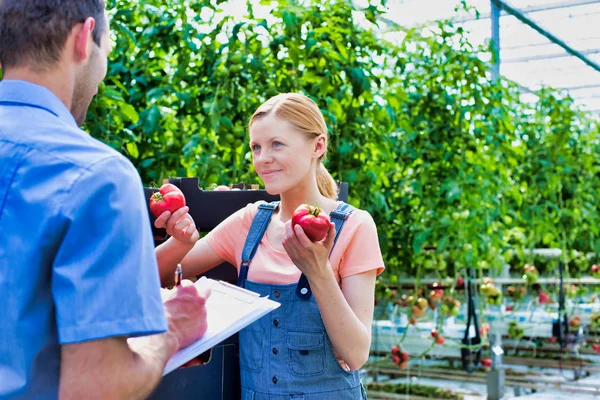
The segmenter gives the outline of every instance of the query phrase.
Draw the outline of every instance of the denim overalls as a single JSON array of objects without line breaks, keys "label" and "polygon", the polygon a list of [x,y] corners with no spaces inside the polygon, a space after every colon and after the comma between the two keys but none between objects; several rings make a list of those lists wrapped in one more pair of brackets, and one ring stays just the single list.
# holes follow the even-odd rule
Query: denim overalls
[{"label": "denim overalls", "polygon": [[[318,306],[311,292],[307,278],[302,274],[298,284],[279,285],[253,282],[247,280],[248,268],[274,212],[278,208],[279,202],[261,204],[250,228],[243,251],[238,285],[246,288],[281,303],[280,307],[241,331],[239,335],[242,400],[324,400],[349,399],[358,400],[367,398],[358,371],[348,372],[341,367],[333,353],[332,345],[325,330]],[[353,208],[342,202],[329,216],[336,227],[336,241],[347,216],[352,213]]]}]

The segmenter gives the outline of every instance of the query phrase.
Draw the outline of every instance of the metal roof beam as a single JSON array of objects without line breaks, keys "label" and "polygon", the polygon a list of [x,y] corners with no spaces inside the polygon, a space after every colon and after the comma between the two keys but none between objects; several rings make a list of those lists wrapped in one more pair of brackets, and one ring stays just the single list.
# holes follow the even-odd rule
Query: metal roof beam
[{"label": "metal roof beam", "polygon": [[[565,52],[559,53],[554,53],[543,55],[529,57],[511,58],[502,58],[502,63],[514,63],[534,61],[541,60],[557,58],[570,57],[571,55]],[[598,54],[600,53],[600,49],[592,49],[590,50],[582,51],[578,52],[583,55]]]},{"label": "metal roof beam", "polygon": [[[522,9],[521,12],[525,14],[547,11],[565,8],[569,8],[573,7],[600,3],[600,0],[582,0],[576,1],[570,0],[572,1],[565,1],[558,3],[545,4],[536,6],[532,6]],[[453,19],[454,22],[458,22],[462,23],[491,18],[491,13],[472,13],[466,17],[462,18]]]},{"label": "metal roof beam", "polygon": [[519,10],[512,7],[503,1],[501,0],[490,0],[494,2],[500,10],[504,10],[516,18],[553,42],[560,46],[573,56],[579,59],[600,73],[600,65],[591,60],[580,52],[569,46],[569,45],[541,27],[535,22],[526,16]]}]

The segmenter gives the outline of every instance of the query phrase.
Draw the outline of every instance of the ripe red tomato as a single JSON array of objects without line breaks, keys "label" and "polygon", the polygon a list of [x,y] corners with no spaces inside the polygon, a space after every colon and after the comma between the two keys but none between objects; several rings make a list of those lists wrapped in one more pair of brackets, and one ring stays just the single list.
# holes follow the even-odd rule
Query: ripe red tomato
[{"label": "ripe red tomato", "polygon": [[488,368],[492,366],[492,360],[489,358],[485,358],[481,360],[481,365],[486,368]]},{"label": "ripe red tomato", "polygon": [[159,217],[165,210],[173,213],[186,205],[185,197],[179,188],[172,184],[163,184],[159,190],[159,192],[155,192],[150,199],[150,210],[154,216]]},{"label": "ripe red tomato", "polygon": [[300,225],[307,236],[311,241],[316,242],[323,240],[326,236],[330,226],[330,218],[318,207],[314,207],[309,205],[303,204],[295,210],[292,216],[292,226]]},{"label": "ripe red tomato", "polygon": [[443,345],[445,341],[445,340],[444,336],[440,335],[439,334],[436,338],[435,343],[438,345]]}]

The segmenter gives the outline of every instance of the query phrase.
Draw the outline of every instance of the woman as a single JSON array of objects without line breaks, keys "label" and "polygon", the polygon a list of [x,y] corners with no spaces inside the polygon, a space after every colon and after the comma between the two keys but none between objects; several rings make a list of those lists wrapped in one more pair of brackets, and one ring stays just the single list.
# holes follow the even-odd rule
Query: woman
[{"label": "woman", "polygon": [[[280,195],[281,202],[270,207],[263,202],[248,205],[231,216],[200,240],[186,207],[170,215],[167,211],[156,220],[156,227],[165,227],[172,237],[156,250],[163,285],[171,283],[177,263],[182,262],[186,276],[196,276],[225,261],[237,266],[240,277],[238,284],[281,303],[281,307],[240,332],[240,355],[242,398],[261,400],[277,395],[286,396],[297,394],[304,399],[355,399],[366,398],[357,370],[367,361],[370,347],[376,276],[384,270],[375,224],[368,212],[352,208],[337,200],[337,185],[322,163],[327,153],[328,131],[322,114],[314,102],[302,94],[279,94],[260,106],[250,120],[249,131],[254,168],[262,180],[268,193]],[[339,237],[333,222],[324,241],[312,243],[298,225],[291,227],[291,215],[297,207],[306,203],[320,206],[338,225]],[[265,234],[252,223],[257,212],[268,221]],[[253,259],[249,250],[243,251],[246,240],[254,237],[258,246]]]}]

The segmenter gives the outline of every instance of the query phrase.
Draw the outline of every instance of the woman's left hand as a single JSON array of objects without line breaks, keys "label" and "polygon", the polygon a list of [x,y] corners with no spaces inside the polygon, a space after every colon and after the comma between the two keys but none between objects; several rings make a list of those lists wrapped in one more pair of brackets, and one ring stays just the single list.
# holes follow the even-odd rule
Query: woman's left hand
[{"label": "woman's left hand", "polygon": [[331,272],[329,265],[328,258],[334,242],[335,234],[335,225],[331,223],[325,239],[319,242],[312,242],[306,235],[300,225],[295,225],[293,228],[290,220],[285,225],[285,237],[282,244],[287,253],[296,266],[310,279],[322,277]]}]

